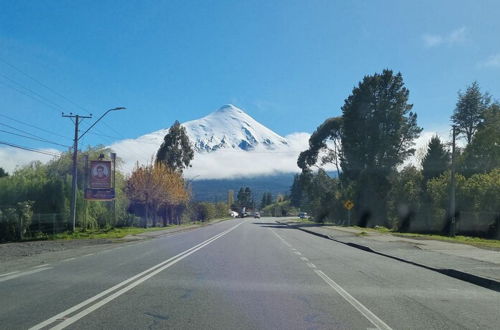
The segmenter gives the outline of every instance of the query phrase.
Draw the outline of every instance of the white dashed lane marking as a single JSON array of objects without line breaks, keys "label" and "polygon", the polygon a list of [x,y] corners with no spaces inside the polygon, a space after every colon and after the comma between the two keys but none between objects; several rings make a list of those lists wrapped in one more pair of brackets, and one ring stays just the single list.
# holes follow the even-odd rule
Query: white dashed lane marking
[{"label": "white dashed lane marking", "polygon": [[[286,245],[290,248],[293,253],[299,256],[301,260],[305,262],[309,268],[310,268],[327,284],[333,289],[345,300],[355,308],[359,312],[379,330],[393,330],[389,326],[366,307],[351,295],[337,283],[316,267],[313,263],[309,262],[309,259],[303,256],[297,249],[293,248],[291,244],[284,239],[273,230],[271,229],[272,233]],[[368,328],[369,330],[373,328]]]}]

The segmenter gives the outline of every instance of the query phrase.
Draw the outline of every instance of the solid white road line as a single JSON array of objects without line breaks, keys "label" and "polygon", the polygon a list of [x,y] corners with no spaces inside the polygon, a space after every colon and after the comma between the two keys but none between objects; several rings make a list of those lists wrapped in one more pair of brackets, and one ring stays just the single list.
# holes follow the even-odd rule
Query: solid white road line
[{"label": "solid white road line", "polygon": [[339,285],[324,273],[320,270],[314,269],[314,272],[319,276],[329,285],[336,291],[348,302],[362,314],[366,318],[378,329],[391,330],[391,328],[366,307],[353,297]]},{"label": "solid white road line", "polygon": [[19,271],[12,271],[14,272],[4,273],[6,274],[1,274],[0,277],[2,277],[17,273],[21,272]]},{"label": "solid white road line", "polygon": [[40,265],[32,267],[33,268],[41,268],[49,266],[51,264],[43,264],[41,265]]},{"label": "solid white road line", "polygon": [[[114,299],[130,290],[158,273],[206,246],[240,226],[243,222],[240,223],[213,237],[158,264],[120,283],[56,315],[30,328],[31,330],[44,328],[57,321],[65,320],[51,329],[62,329],[68,326]],[[116,292],[92,305],[73,316],[69,317],[69,315],[115,291]]]},{"label": "solid white road line", "polygon": [[11,275],[6,274],[5,273],[3,277],[0,277],[0,282],[2,282],[17,278],[19,277],[28,275],[43,271],[49,269],[53,268],[51,267],[45,267],[41,268],[37,268],[29,271],[23,272],[16,272],[10,273]]}]

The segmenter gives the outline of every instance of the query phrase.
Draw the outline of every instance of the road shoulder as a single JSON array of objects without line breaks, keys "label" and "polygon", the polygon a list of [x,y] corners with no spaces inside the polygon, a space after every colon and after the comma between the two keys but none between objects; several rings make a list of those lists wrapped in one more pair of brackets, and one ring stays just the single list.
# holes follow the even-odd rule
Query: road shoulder
[{"label": "road shoulder", "polygon": [[303,224],[288,220],[277,220],[281,223],[293,228],[322,237],[369,252],[374,253],[429,269],[456,278],[500,292],[500,252],[498,251],[480,249],[469,245],[438,241],[410,239],[386,234],[360,235],[361,231],[352,229],[333,226],[323,226],[315,224]]}]

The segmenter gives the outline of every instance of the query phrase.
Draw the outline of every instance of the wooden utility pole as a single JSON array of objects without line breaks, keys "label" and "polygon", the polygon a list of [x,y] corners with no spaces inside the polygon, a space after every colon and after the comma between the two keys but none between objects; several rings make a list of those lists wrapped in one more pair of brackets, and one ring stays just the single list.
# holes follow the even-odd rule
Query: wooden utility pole
[{"label": "wooden utility pole", "polygon": [[70,217],[72,224],[72,230],[74,233],[76,226],[76,212],[77,178],[77,160],[78,144],[79,136],[78,138],[79,128],[79,124],[81,120],[88,118],[92,118],[92,116],[88,116],[74,115],[71,112],[68,116],[63,113],[62,116],[64,117],[71,118],[74,123],[74,136],[73,145],[72,168],[72,189],[71,196],[70,213]]},{"label": "wooden utility pole", "polygon": [[455,236],[456,226],[456,203],[455,172],[455,155],[456,133],[456,127],[457,126],[453,125],[452,138],[452,149],[451,162],[451,166],[450,185],[451,183],[450,192],[450,214],[451,218],[450,225],[450,236],[453,237]]}]

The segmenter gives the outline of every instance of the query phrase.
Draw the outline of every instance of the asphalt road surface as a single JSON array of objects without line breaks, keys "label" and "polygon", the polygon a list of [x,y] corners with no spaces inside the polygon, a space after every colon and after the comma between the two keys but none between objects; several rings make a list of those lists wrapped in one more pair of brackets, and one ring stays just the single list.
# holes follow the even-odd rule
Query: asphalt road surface
[{"label": "asphalt road surface", "polygon": [[114,246],[107,250],[38,267],[26,272],[0,274],[0,328],[5,329],[164,329],[457,329],[498,329],[500,322],[500,294],[441,274],[363,251],[277,224],[272,218],[252,219],[247,218],[221,222],[213,225],[129,245]]}]

